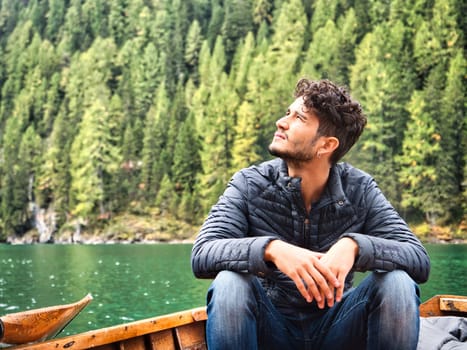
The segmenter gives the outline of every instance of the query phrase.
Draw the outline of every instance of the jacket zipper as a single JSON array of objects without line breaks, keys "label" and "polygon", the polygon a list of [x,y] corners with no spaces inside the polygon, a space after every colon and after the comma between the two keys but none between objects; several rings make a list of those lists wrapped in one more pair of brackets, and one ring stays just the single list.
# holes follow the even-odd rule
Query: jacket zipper
[{"label": "jacket zipper", "polygon": [[309,248],[310,238],[310,220],[307,216],[304,221],[303,235],[304,247],[308,249]]}]

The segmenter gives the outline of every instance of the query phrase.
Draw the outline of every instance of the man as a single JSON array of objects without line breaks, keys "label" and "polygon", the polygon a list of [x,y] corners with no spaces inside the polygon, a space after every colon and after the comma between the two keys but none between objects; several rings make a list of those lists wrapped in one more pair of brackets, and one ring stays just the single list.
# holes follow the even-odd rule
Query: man
[{"label": "man", "polygon": [[[240,171],[234,175],[223,195],[212,208],[193,246],[192,265],[195,275],[200,278],[215,278],[208,292],[207,340],[209,349],[320,349],[416,349],[419,326],[419,292],[416,284],[427,281],[429,270],[429,259],[426,251],[385,197],[369,175],[347,164],[337,162],[357,141],[367,121],[359,104],[353,100],[345,90],[329,81],[312,81],[302,78],[295,87],[295,99],[284,116],[276,122],[277,130],[269,147],[270,153],[278,158]],[[357,287],[352,288],[353,270],[372,271]]]}]

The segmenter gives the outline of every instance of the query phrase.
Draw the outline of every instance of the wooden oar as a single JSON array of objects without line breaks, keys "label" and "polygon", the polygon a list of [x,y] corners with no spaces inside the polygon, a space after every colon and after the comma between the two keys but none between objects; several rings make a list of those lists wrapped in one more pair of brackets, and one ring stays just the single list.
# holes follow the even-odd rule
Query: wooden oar
[{"label": "wooden oar", "polygon": [[9,314],[0,317],[0,342],[8,344],[22,344],[50,339],[56,335],[94,298],[88,293],[84,298],[77,302],[69,304],[47,307]]}]

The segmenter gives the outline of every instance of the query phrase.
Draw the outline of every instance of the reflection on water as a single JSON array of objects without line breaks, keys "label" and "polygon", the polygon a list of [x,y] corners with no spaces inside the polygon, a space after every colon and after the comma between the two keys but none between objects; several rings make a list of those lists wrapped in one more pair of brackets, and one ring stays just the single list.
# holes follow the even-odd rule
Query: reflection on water
[{"label": "reflection on water", "polygon": [[[48,245],[19,246],[0,245],[0,314],[4,314],[47,306],[74,302],[90,292],[94,299],[65,330],[63,334],[70,334],[178,311],[198,306],[204,305],[206,293],[210,280],[196,280],[192,274],[190,264],[191,244],[156,244],[152,245]],[[423,301],[435,294],[467,294],[466,259],[467,245],[426,245],[432,260],[432,270],[429,282],[421,286]]]}]

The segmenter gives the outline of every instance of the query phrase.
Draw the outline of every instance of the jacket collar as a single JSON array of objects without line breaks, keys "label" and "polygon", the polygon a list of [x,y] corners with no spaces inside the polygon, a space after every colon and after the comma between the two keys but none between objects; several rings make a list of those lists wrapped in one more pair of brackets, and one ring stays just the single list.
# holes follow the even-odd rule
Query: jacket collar
[{"label": "jacket collar", "polygon": [[[321,207],[335,202],[337,205],[342,206],[347,203],[347,198],[344,192],[342,184],[341,175],[342,170],[340,165],[336,164],[331,167],[329,178],[322,196],[317,203],[315,203],[314,207]],[[285,161],[279,158],[279,171],[277,180],[278,184],[288,191],[300,191],[300,187],[301,179],[288,176],[288,169]]]}]

